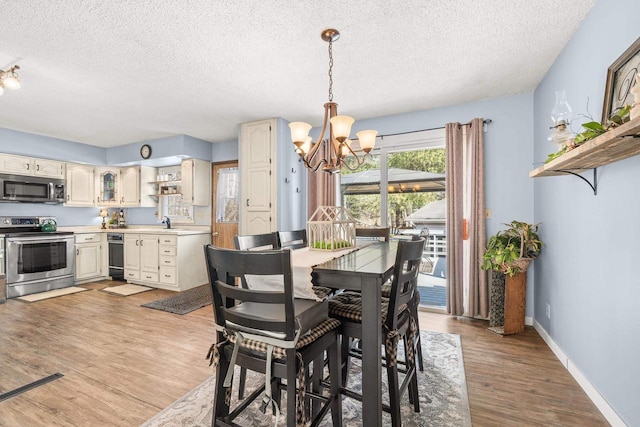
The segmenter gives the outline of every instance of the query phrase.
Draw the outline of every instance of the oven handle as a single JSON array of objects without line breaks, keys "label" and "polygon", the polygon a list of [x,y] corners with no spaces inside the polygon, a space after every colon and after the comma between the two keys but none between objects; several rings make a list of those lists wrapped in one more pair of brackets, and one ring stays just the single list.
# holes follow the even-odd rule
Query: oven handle
[{"label": "oven handle", "polygon": [[42,237],[38,236],[30,237],[7,237],[5,241],[10,242],[18,243],[25,242],[30,242],[30,243],[42,241],[43,242],[57,241],[64,240],[68,240],[73,241],[74,237],[73,235],[66,236],[62,236],[58,235],[59,236],[50,236]]}]

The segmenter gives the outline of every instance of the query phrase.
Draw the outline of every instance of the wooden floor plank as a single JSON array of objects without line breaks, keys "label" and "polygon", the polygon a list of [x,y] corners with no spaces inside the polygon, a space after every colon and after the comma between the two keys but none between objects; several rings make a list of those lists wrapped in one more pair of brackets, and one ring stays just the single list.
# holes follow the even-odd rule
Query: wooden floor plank
[{"label": "wooden floor plank", "polygon": [[[120,283],[105,281],[86,285],[90,291],[33,303],[11,300],[0,306],[1,331],[0,338],[0,394],[57,372],[63,373],[64,377],[0,403],[0,426],[98,425],[103,426],[131,426],[140,424],[205,380],[213,372],[204,358],[213,339],[213,316],[211,305],[182,316],[143,307],[139,305],[171,295],[170,291],[154,290],[126,297],[108,294],[99,290]],[[488,332],[487,322],[420,312],[421,329],[461,334],[472,421],[475,426],[535,425],[602,426],[609,425],[575,381],[563,367],[533,328],[527,327],[524,333],[505,337]]]}]

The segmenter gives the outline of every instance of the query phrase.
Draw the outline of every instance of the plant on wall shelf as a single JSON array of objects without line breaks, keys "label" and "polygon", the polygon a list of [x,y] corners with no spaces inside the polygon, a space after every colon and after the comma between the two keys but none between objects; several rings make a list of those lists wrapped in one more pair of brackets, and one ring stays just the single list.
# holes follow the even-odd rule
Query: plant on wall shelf
[{"label": "plant on wall shelf", "polygon": [[534,225],[514,220],[510,224],[505,224],[508,228],[497,233],[489,239],[483,257],[482,269],[501,271],[511,277],[519,273],[526,271],[530,263],[533,259],[537,258],[541,251],[543,244],[537,233],[538,228],[538,224]]},{"label": "plant on wall shelf", "polygon": [[628,121],[630,117],[631,105],[627,105],[617,110],[613,115],[611,115],[606,123],[602,124],[592,120],[583,124],[582,125],[583,131],[579,133],[566,145],[556,152],[549,155],[545,161],[547,163],[559,157],[565,153],[588,141],[597,137],[605,133],[610,130],[615,128]]}]

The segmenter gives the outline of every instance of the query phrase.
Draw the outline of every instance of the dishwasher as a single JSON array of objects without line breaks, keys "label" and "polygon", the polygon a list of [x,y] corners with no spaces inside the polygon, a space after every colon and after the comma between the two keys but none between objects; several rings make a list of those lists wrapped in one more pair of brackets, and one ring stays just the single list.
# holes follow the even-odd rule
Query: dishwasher
[{"label": "dishwasher", "polygon": [[107,237],[109,258],[109,265],[108,263],[109,274],[113,280],[117,280],[124,281],[124,237],[123,233],[107,233]]}]

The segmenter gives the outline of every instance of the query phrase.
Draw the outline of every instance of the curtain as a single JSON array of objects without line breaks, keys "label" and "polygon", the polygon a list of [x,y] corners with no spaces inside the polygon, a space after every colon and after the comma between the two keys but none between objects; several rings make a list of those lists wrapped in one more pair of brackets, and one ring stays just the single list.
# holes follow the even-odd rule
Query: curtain
[{"label": "curtain", "polygon": [[463,297],[464,293],[463,274],[462,224],[463,218],[463,132],[460,123],[446,123],[445,128],[446,138],[445,142],[446,162],[446,186],[445,195],[447,202],[447,223],[446,227],[447,237],[447,255],[446,259],[447,269],[447,312],[453,315],[462,315],[464,311]]},{"label": "curtain", "polygon": [[[321,167],[317,172],[308,171],[308,187],[309,191],[308,198],[308,215],[310,218],[319,206],[337,206],[337,195],[336,186],[338,174],[330,174],[323,171]],[[331,156],[329,144],[323,144],[316,156],[327,159]]]},{"label": "curtain", "polygon": [[482,257],[486,243],[484,188],[484,162],[483,119],[476,118],[468,124],[450,123],[446,124],[446,193],[448,217],[447,226],[447,266],[448,292],[447,311],[454,315],[466,315],[472,317],[487,317],[489,304],[487,273],[480,268]]}]

